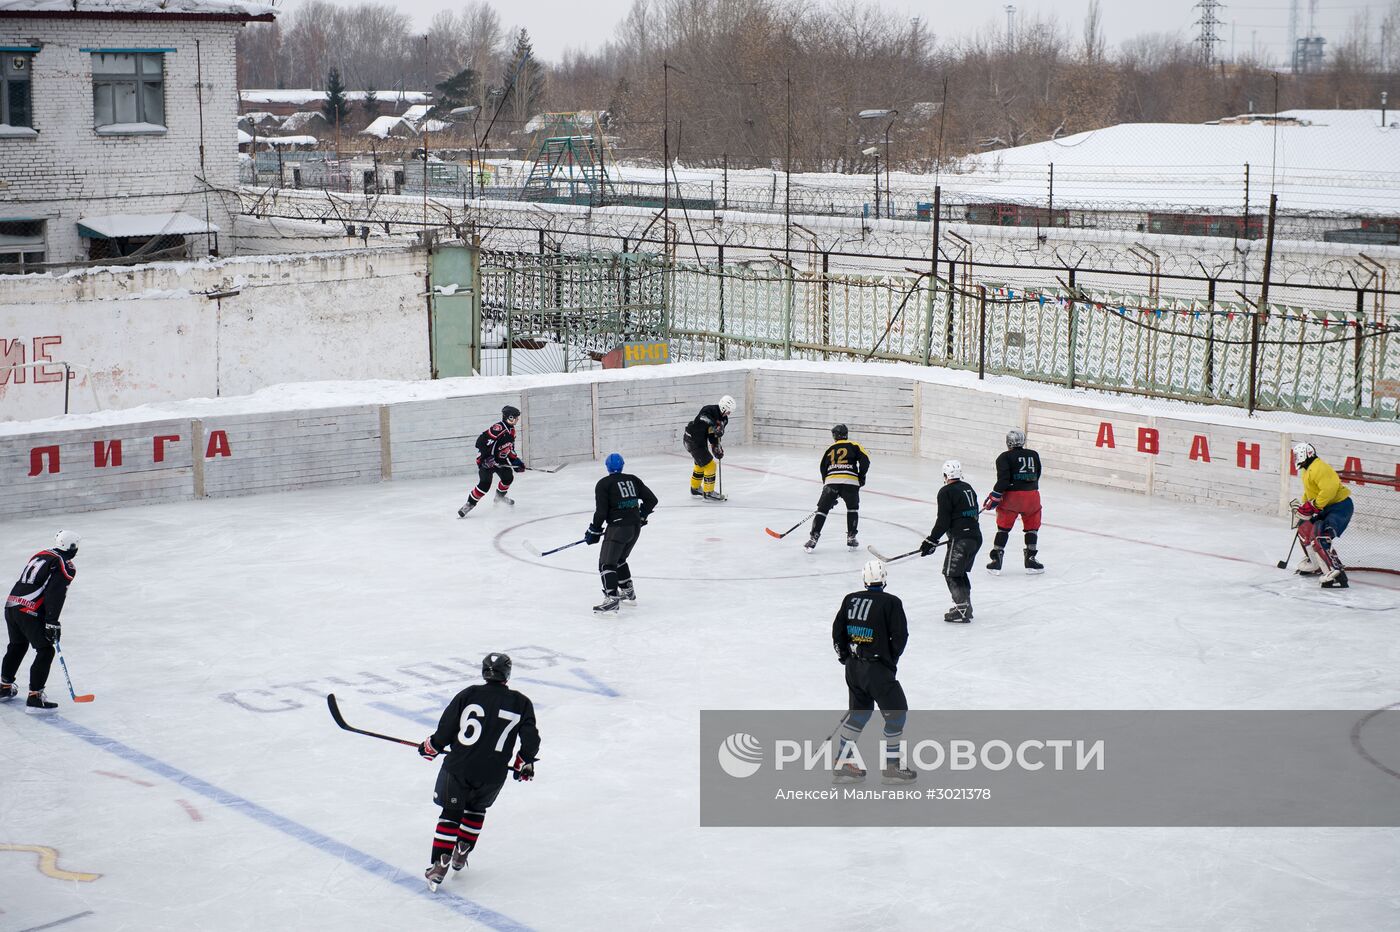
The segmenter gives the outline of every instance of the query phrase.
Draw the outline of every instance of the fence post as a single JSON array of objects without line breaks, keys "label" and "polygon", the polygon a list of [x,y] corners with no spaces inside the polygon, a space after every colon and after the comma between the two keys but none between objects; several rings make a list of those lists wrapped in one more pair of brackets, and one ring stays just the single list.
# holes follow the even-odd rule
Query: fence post
[{"label": "fence post", "polygon": [[1356,310],[1354,352],[1355,404],[1354,415],[1361,415],[1363,407],[1364,349],[1363,325],[1364,315],[1364,290],[1358,289],[1356,293]]},{"label": "fence post", "polygon": [[792,359],[792,347],[794,326],[795,300],[795,292],[794,269],[790,264],[784,262],[784,359],[788,360]]},{"label": "fence post", "polygon": [[1076,386],[1077,370],[1076,366],[1077,346],[1077,304],[1076,269],[1070,267],[1068,271],[1069,306],[1068,335],[1067,386],[1072,389]]},{"label": "fence post", "polygon": [[822,330],[822,342],[823,346],[822,355],[823,360],[829,359],[829,353],[827,349],[831,343],[830,337],[829,278],[829,256],[828,252],[822,252],[822,276],[820,286],[820,299]]},{"label": "fence post", "polygon": [[956,297],[956,261],[951,259],[948,262],[948,271],[949,287],[947,292],[946,315],[945,364],[951,364],[954,358],[955,340],[955,311],[954,304]]},{"label": "fence post", "polygon": [[1217,283],[1215,278],[1210,278],[1208,282],[1207,300],[1208,306],[1208,326],[1206,356],[1204,367],[1204,378],[1206,395],[1214,398],[1214,357],[1215,303]]},{"label": "fence post", "polygon": [[718,359],[723,362],[726,358],[726,342],[724,338],[726,331],[725,306],[725,290],[726,276],[724,264],[724,244],[717,245],[718,271],[718,328],[719,334]]},{"label": "fence post", "polygon": [[936,184],[934,191],[931,242],[930,272],[928,282],[928,292],[925,311],[925,325],[923,355],[923,364],[927,366],[931,365],[931,352],[933,319],[936,296],[938,249],[940,237],[941,202],[941,186]]},{"label": "fence post", "polygon": [[728,177],[728,157],[727,152],[722,155],[723,163],[723,175],[722,198],[722,209],[727,211]]},{"label": "fence post", "polygon": [[515,301],[515,267],[509,266],[506,272],[506,300],[505,304],[506,318],[506,375],[512,375],[512,355],[513,333],[512,326]]},{"label": "fence post", "polygon": [[[70,396],[71,370],[68,363],[64,361],[64,415],[68,414],[70,407]],[[1358,300],[1360,300],[1360,293],[1358,293]]]},{"label": "fence post", "polygon": [[1250,382],[1248,396],[1248,412],[1251,416],[1256,410],[1258,398],[1258,364],[1261,316],[1267,313],[1276,217],[1277,194],[1270,195],[1266,237],[1266,246],[1260,295],[1252,317],[1250,363]]},{"label": "fence post", "polygon": [[985,378],[986,327],[986,289],[984,285],[978,284],[979,299],[978,309],[979,325],[979,350],[978,377],[980,381]]}]

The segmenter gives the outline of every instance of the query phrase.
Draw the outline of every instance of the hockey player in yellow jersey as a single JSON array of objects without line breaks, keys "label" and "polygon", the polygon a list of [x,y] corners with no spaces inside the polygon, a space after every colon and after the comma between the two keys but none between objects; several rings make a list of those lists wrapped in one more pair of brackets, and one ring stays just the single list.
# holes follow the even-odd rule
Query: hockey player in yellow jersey
[{"label": "hockey player in yellow jersey", "polygon": [[823,487],[813,519],[810,537],[804,548],[809,553],[814,552],[828,514],[838,499],[846,503],[847,547],[853,550],[858,547],[857,533],[859,518],[859,490],[865,483],[870,466],[870,460],[864,447],[848,438],[848,427],[844,424],[836,424],[831,430],[833,442],[822,455],[819,467],[823,480]]},{"label": "hockey player in yellow jersey", "polygon": [[693,496],[712,501],[723,501],[726,497],[716,489],[717,463],[725,455],[722,441],[729,417],[735,409],[735,401],[732,396],[724,395],[717,404],[703,406],[697,415],[685,428],[682,439],[685,447],[693,459],[693,470],[691,475],[690,490]]},{"label": "hockey player in yellow jersey", "polygon": [[1322,588],[1349,588],[1343,563],[1333,548],[1333,541],[1344,533],[1353,515],[1354,505],[1348,487],[1342,484],[1335,470],[1318,456],[1312,444],[1301,441],[1292,447],[1295,464],[1303,485],[1302,501],[1296,508],[1298,539],[1303,546],[1303,559],[1296,571],[1299,575],[1320,576]]}]

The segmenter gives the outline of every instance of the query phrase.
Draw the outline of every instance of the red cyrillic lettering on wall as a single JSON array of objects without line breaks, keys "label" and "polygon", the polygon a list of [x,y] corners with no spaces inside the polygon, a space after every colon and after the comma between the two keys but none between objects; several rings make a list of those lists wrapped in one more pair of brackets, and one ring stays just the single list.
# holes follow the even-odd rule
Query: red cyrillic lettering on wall
[{"label": "red cyrillic lettering on wall", "polygon": [[231,456],[230,444],[225,430],[215,430],[210,433],[205,456],[211,458],[216,456],[227,457]]},{"label": "red cyrillic lettering on wall", "polygon": [[1096,447],[1100,447],[1115,448],[1115,444],[1113,428],[1111,422],[1101,422],[1096,439]]},{"label": "red cyrillic lettering on wall", "polygon": [[[1260,470],[1261,446],[1257,443],[1248,445],[1243,441],[1238,441],[1237,446],[1237,467],[1255,470]],[[1247,460],[1249,465],[1245,466]]]},{"label": "red cyrillic lettering on wall", "polygon": [[108,466],[122,466],[122,440],[113,440],[108,442],[98,441],[93,442],[94,456],[94,467],[101,468]]},{"label": "red cyrillic lettering on wall", "polygon": [[[61,344],[61,336],[54,336],[33,337],[33,362],[47,362],[53,360],[48,347]],[[33,381],[37,383],[63,382],[64,378],[64,370],[49,371],[47,367],[40,367],[35,370]]]},{"label": "red cyrillic lettering on wall", "polygon": [[1357,457],[1347,457],[1343,469],[1344,472],[1353,473],[1360,473],[1364,471],[1361,460]]},{"label": "red cyrillic lettering on wall", "polygon": [[26,382],[27,369],[10,369],[9,366],[23,365],[26,361],[24,343],[18,339],[12,340],[0,339],[0,386],[13,380],[14,384],[22,384]]},{"label": "red cyrillic lettering on wall", "polygon": [[153,462],[158,463],[165,461],[165,444],[177,442],[181,439],[179,435],[157,435],[153,441]]},{"label": "red cyrillic lettering on wall", "polygon": [[[30,477],[36,476],[45,471],[52,473],[60,473],[60,457],[58,445],[49,446],[32,448],[30,452],[30,469],[28,473]],[[42,464],[47,457],[47,470],[44,469]]]},{"label": "red cyrillic lettering on wall", "polygon": [[1141,452],[1156,455],[1159,451],[1159,431],[1154,428],[1145,428],[1138,428],[1138,451]]},{"label": "red cyrillic lettering on wall", "polygon": [[1200,460],[1207,463],[1211,462],[1211,458],[1209,450],[1207,437],[1203,435],[1193,435],[1192,443],[1189,454],[1189,459],[1194,460]]}]

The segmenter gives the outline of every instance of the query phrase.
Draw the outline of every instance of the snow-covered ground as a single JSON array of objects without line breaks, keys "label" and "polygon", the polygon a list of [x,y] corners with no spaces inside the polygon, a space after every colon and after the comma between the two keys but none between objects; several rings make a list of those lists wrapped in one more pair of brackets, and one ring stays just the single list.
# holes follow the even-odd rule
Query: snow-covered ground
[{"label": "snow-covered ground", "polygon": [[[463,477],[11,520],[0,540],[0,568],[18,569],[62,525],[85,535],[64,621],[64,650],[77,687],[97,701],[71,705],[57,668],[48,684],[61,713],[44,719],[0,706],[5,772],[0,804],[0,929],[395,929],[455,922],[462,928],[565,930],[1302,929],[1379,929],[1400,927],[1400,829],[699,829],[698,709],[840,708],[846,693],[828,641],[831,615],[868,556],[841,547],[839,508],[818,551],[804,555],[799,534],[777,542],[762,527],[788,527],[817,499],[812,450],[734,447],[724,462],[725,505],[701,503],[686,495],[687,459],[669,453],[628,459],[663,500],[632,557],[640,600],[617,617],[595,617],[597,550],[581,546],[542,560],[525,550],[578,540],[587,521],[599,464],[521,476],[514,509],[486,504],[464,522],[454,516],[470,482]],[[1400,584],[1377,578],[1331,594],[1273,567],[1290,539],[1281,520],[1169,503],[1047,480],[1042,577],[974,575],[976,622],[964,628],[940,621],[949,597],[932,561],[894,564],[889,586],[908,606],[913,634],[899,674],[915,707],[977,709],[1375,709],[1398,701]],[[406,748],[338,731],[328,716],[323,695],[334,690],[353,723],[416,740],[428,733],[450,694],[475,680],[481,655],[499,649],[515,655],[516,685],[536,701],[543,741],[537,781],[508,785],[491,811],[471,866],[431,895],[422,882],[437,811],[430,801],[436,769]],[[879,455],[862,503],[862,542],[903,551],[930,526],[938,463]],[[967,464],[978,492],[988,489],[990,463]]]}]

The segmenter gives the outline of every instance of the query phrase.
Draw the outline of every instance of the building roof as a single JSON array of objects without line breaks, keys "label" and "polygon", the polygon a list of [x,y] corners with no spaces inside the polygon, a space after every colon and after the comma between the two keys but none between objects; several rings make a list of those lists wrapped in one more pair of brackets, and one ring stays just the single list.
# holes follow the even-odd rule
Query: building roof
[{"label": "building roof", "polygon": [[1053,165],[1055,206],[1085,209],[1240,213],[1244,203],[1245,165],[1250,165],[1251,212],[1266,213],[1271,187],[1279,195],[1279,210],[1349,215],[1400,216],[1400,125],[1381,126],[1379,110],[1294,110],[1272,115],[1250,114],[1202,124],[1123,124],[1038,143],[982,153],[965,160],[963,173],[944,177],[947,188],[985,201],[1047,205],[1049,166]]},{"label": "building roof", "polygon": [[286,136],[261,136],[257,138],[257,143],[275,147],[315,146],[321,143],[315,136],[307,135],[288,135]]},{"label": "building roof", "polygon": [[[244,104],[291,104],[300,106],[324,102],[327,96],[325,91],[307,89],[245,89],[240,92],[240,98]],[[376,91],[376,98],[382,102],[404,102],[413,104],[430,103],[432,99],[432,93],[419,91]],[[366,98],[367,91],[346,91],[345,95],[348,101],[362,101]],[[1,5],[8,0],[0,0]]]},{"label": "building roof", "polygon": [[299,111],[288,116],[281,122],[280,127],[282,131],[295,134],[299,131],[304,131],[315,126],[326,127],[331,124],[320,111]]},{"label": "building roof", "polygon": [[373,136],[381,139],[416,135],[416,131],[412,123],[400,116],[380,115],[358,134]]},{"label": "building roof", "polygon": [[242,0],[0,0],[0,16],[10,17],[25,16],[78,18],[205,18],[272,21],[277,11],[271,4]]},{"label": "building roof", "polygon": [[416,124],[419,121],[425,118],[432,108],[432,104],[416,104],[407,108],[402,115],[403,118]]},{"label": "building roof", "polygon": [[186,235],[220,231],[216,225],[184,213],[126,214],[81,217],[78,221],[80,235],[87,238],[105,239],[170,235]]}]

